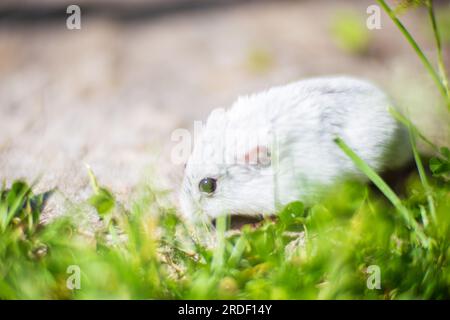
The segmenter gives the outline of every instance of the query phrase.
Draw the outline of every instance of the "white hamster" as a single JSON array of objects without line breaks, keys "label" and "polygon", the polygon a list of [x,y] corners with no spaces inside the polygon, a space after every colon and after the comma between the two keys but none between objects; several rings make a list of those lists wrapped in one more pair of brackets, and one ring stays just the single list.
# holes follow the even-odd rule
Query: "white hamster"
[{"label": "white hamster", "polygon": [[191,219],[213,219],[223,214],[254,215],[274,215],[279,207],[295,200],[310,204],[325,190],[337,181],[350,178],[365,179],[353,163],[334,142],[335,137],[340,137],[377,172],[399,166],[411,158],[407,132],[391,115],[387,108],[393,104],[382,91],[369,82],[348,77],[328,77],[307,79],[283,86],[275,87],[263,92],[239,98],[228,111],[216,110],[211,113],[187,161],[179,199],[182,213]]}]

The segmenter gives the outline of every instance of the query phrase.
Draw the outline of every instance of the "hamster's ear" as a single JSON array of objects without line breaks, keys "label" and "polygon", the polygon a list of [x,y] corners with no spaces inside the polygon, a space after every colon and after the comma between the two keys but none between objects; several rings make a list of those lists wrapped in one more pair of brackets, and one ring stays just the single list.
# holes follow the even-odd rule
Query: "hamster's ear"
[{"label": "hamster's ear", "polygon": [[271,165],[271,154],[269,149],[265,146],[261,145],[258,145],[248,151],[243,157],[242,161],[244,164],[251,165],[256,165],[264,167],[266,167]]}]

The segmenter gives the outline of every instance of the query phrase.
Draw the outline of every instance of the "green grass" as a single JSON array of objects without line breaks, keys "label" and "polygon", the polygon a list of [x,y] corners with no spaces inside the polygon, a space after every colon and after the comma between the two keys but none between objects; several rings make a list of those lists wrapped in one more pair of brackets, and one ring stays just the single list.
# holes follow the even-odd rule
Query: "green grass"
[{"label": "green grass", "polygon": [[450,92],[448,86],[449,85],[442,54],[442,48],[440,34],[438,28],[434,11],[433,0],[403,1],[406,5],[411,2],[411,5],[415,4],[424,6],[428,9],[428,14],[432,28],[437,51],[438,67],[439,72],[437,72],[435,68],[413,37],[397,16],[396,10],[394,10],[387,4],[385,0],[377,0],[378,4],[382,7],[397,27],[414,50],[416,54],[432,78],[443,98],[445,99],[448,110],[450,111]]},{"label": "green grass", "polygon": [[350,148],[341,138],[336,138],[335,141],[338,146],[344,151],[349,158],[351,158],[357,167],[361,171],[373,182],[392,204],[397,210],[400,214],[404,220],[407,227],[414,231],[413,234],[417,235],[420,242],[424,247],[428,247],[428,243],[425,235],[424,235],[417,222],[399,198],[394,192],[374,170],[372,169],[355,153]]},{"label": "green grass", "polygon": [[[12,187],[1,192],[1,215],[11,217],[0,235],[0,299],[84,299],[88,298],[139,299],[318,299],[368,298],[372,299],[423,298],[450,298],[450,187],[446,179],[429,177],[429,188],[435,205],[436,223],[430,222],[426,227],[423,222],[423,210],[427,211],[428,199],[418,174],[413,173],[407,182],[407,193],[401,203],[394,206],[370,186],[348,182],[334,188],[335,192],[316,205],[305,209],[300,202],[292,203],[281,211],[277,222],[266,221],[257,230],[245,226],[241,234],[225,235],[226,219],[219,219],[215,247],[209,247],[195,236],[178,217],[174,209],[158,206],[157,198],[165,196],[144,185],[131,203],[118,205],[109,193],[96,209],[103,208],[105,202],[112,201],[111,209],[101,214],[106,226],[91,237],[82,234],[77,230],[73,215],[61,218],[49,225],[41,226],[36,222],[43,204],[43,195],[34,195],[24,182],[15,182]],[[368,289],[366,283],[368,276],[366,269],[372,265],[380,266],[381,273],[381,289]],[[66,271],[73,264],[81,269],[80,289],[69,290],[66,283],[72,273]],[[98,189],[92,196],[105,197]],[[403,217],[400,210],[405,210],[409,218]],[[415,223],[415,228],[411,228],[411,218]],[[304,234],[298,240],[295,234]],[[382,183],[380,189],[387,188]]]}]

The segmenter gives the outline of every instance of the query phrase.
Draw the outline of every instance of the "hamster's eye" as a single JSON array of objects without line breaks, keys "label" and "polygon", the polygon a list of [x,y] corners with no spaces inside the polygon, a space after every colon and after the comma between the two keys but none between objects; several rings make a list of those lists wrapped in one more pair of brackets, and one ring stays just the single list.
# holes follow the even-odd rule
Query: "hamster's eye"
[{"label": "hamster's eye", "polygon": [[215,191],[217,186],[216,179],[210,178],[203,178],[199,183],[199,190],[204,193],[210,194],[214,192]]}]

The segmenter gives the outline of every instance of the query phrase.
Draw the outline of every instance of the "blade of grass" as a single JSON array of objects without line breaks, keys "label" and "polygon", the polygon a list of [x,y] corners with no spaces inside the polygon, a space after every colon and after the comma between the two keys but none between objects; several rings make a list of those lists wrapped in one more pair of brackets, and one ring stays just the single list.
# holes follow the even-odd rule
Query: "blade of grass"
[{"label": "blade of grass", "polygon": [[217,243],[217,247],[214,253],[212,263],[212,268],[215,273],[220,273],[224,265],[225,243],[225,232],[227,228],[227,216],[223,215],[216,219],[216,229]]},{"label": "blade of grass", "polygon": [[342,150],[353,162],[357,167],[360,170],[370,179],[394,206],[400,214],[403,219],[409,228],[411,228],[417,235],[421,243],[424,247],[428,247],[428,242],[426,236],[420,228],[417,222],[410,214],[407,208],[403,205],[401,201],[398,197],[393,191],[375,171],[348,146],[341,138],[338,137],[334,139],[335,142]]},{"label": "blade of grass", "polygon": [[417,43],[412,36],[405,27],[400,21],[397,17],[395,13],[384,0],[376,0],[389,16],[394,23],[399,29],[410,44],[413,48],[421,61],[424,65],[427,70],[436,84],[440,92],[444,98],[447,102],[447,106],[450,111],[450,104],[445,87],[436,71]]},{"label": "blade of grass", "polygon": [[99,187],[99,185],[95,176],[92,170],[92,169],[89,164],[85,163],[85,166],[88,172],[88,174],[92,188],[93,189],[95,194],[98,194],[100,190]]},{"label": "blade of grass", "polygon": [[408,128],[409,135],[414,157],[419,174],[420,179],[426,193],[429,209],[432,217],[433,223],[437,222],[435,207],[430,186],[428,182],[422,161],[418,152],[416,141],[416,136],[419,136],[421,138],[435,149],[435,151],[439,152],[438,148],[420,133],[418,129],[404,116],[399,112],[393,108],[389,106],[389,112],[393,115],[396,120],[400,122]]},{"label": "blade of grass", "polygon": [[272,156],[271,163],[273,172],[274,172],[273,176],[274,192],[274,203],[277,210],[281,210],[282,209],[282,205],[280,200],[279,189],[278,173],[279,169],[279,152],[277,136],[275,132],[273,133],[272,150],[271,149]]},{"label": "blade of grass", "polygon": [[1,231],[4,232],[10,223],[12,219],[16,216],[25,203],[27,195],[31,193],[31,186],[27,186],[21,190],[19,194],[15,195],[14,201],[12,202],[11,206],[8,206],[7,201],[6,199],[5,201],[4,208],[2,205],[2,212],[3,220],[1,226]]},{"label": "blade of grass", "polygon": [[423,207],[425,206],[420,205],[419,207],[421,215],[422,220],[425,227],[427,227],[429,223],[425,208]]},{"label": "blade of grass", "polygon": [[420,130],[409,120],[394,108],[393,107],[389,107],[388,109],[392,116],[406,127],[412,129],[416,135],[420,138],[427,144],[437,153],[440,153],[439,148],[420,132]]},{"label": "blade of grass", "polygon": [[442,47],[440,35],[439,30],[437,26],[435,14],[434,13],[433,0],[427,1],[428,12],[429,18],[431,22],[437,50],[438,65],[438,69],[440,74],[442,84],[445,88],[447,99],[448,104],[450,105],[450,96],[448,84],[448,79],[447,77],[445,64],[443,58],[442,51]]},{"label": "blade of grass", "polygon": [[230,256],[229,263],[229,264],[231,267],[235,267],[241,258],[246,246],[246,240],[244,235],[241,235],[237,241]]},{"label": "blade of grass", "polygon": [[419,174],[420,179],[426,194],[429,208],[433,222],[436,224],[437,222],[435,207],[431,189],[427,179],[423,164],[417,149],[416,138],[413,129],[410,127],[408,127],[408,130],[414,157]]},{"label": "blade of grass", "polygon": [[421,138],[435,149],[435,151],[439,152],[439,149],[431,142],[420,133],[416,126],[413,125],[411,121],[410,121],[398,111],[391,107],[389,107],[389,111],[394,117],[398,121],[408,128],[409,136],[414,157],[414,161],[416,162],[417,169],[419,173],[420,180],[427,196],[428,205],[431,215],[432,220],[433,218],[433,223],[437,223],[436,215],[436,211],[432,194],[431,195],[431,190],[423,164],[417,149],[416,136]]}]

